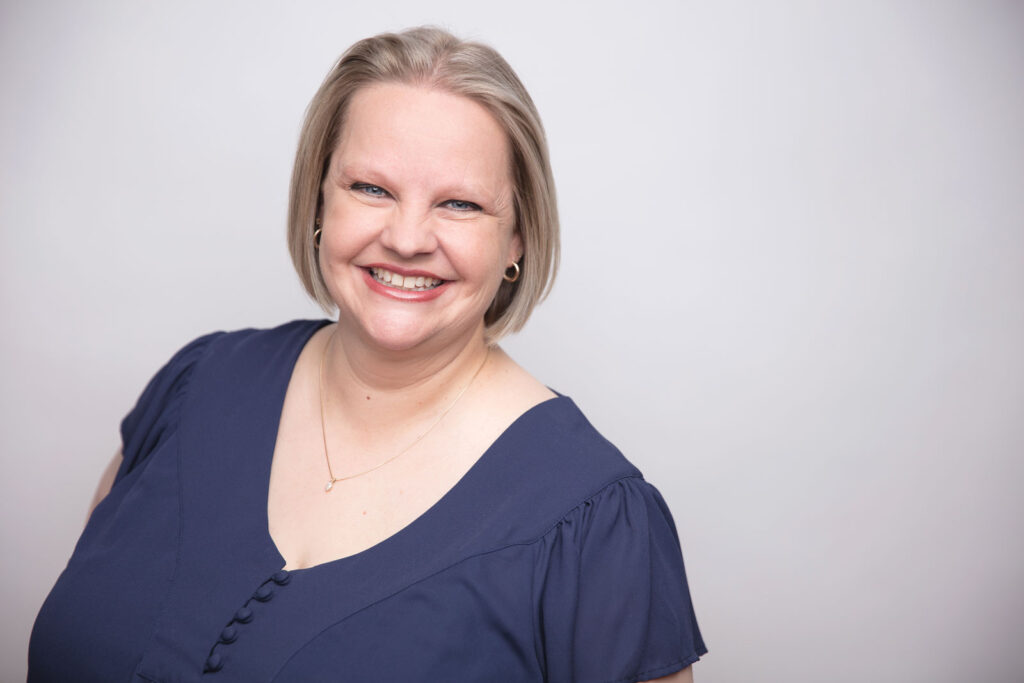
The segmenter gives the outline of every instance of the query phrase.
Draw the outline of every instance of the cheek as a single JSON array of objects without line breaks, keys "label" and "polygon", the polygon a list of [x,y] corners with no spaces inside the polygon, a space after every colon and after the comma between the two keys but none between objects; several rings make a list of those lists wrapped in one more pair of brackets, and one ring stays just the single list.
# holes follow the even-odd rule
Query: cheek
[{"label": "cheek", "polygon": [[442,250],[461,277],[481,282],[492,280],[497,272],[500,279],[500,268],[506,257],[508,246],[506,239],[500,236],[500,230],[495,226],[475,225],[469,224],[450,231],[440,241]]},{"label": "cheek", "polygon": [[332,261],[353,256],[358,253],[374,239],[375,233],[373,220],[379,217],[361,207],[344,207],[337,206],[324,209],[324,232],[321,244],[321,259],[327,257]]},{"label": "cheek", "polygon": [[479,296],[483,305],[489,305],[497,293],[502,283],[502,278],[506,268],[513,259],[515,245],[505,240],[501,240],[498,244],[491,243],[482,248],[475,260],[476,276]]},{"label": "cheek", "polygon": [[336,212],[333,216],[325,210],[324,225],[320,248],[317,255],[320,271],[329,292],[336,301],[344,288],[342,284],[350,268],[350,264],[365,246],[368,241],[365,235],[361,234],[357,227],[358,223],[339,219]]}]

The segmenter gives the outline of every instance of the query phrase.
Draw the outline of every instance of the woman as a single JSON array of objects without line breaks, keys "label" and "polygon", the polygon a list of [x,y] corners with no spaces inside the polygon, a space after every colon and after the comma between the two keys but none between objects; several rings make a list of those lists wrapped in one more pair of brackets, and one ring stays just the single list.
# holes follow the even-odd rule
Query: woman
[{"label": "woman", "polygon": [[705,650],[692,611],[675,529],[661,496],[587,422],[568,398],[555,394],[517,365],[494,344],[503,334],[520,328],[551,282],[559,252],[554,190],[542,128],[532,102],[510,67],[492,50],[431,28],[361,40],[342,57],[313,99],[303,128],[290,191],[289,238],[293,260],[308,292],[338,317],[337,321],[298,321],[273,329],[210,334],[187,345],[156,375],[122,424],[123,449],[112,488],[95,509],[69,563],[39,614],[30,647],[30,680],[255,681],[690,681],[690,666]]}]

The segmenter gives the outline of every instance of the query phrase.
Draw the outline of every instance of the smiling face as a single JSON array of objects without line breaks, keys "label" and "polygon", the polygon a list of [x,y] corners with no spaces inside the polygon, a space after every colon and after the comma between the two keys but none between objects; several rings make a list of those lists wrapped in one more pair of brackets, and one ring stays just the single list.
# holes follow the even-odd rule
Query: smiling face
[{"label": "smiling face", "polygon": [[505,268],[523,255],[515,224],[509,147],[504,131],[486,109],[470,99],[424,86],[386,83],[360,89],[350,101],[340,142],[332,154],[322,187],[322,234],[319,253],[320,268],[329,293],[339,309],[339,320],[344,329],[355,331],[364,342],[392,351],[464,344],[475,336],[483,340],[483,317],[500,284]]}]

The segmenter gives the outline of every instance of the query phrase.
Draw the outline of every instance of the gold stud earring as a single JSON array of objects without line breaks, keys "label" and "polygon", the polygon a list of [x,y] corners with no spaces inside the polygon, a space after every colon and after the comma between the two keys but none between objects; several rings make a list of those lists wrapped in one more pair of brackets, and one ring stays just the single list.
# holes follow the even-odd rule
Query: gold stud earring
[{"label": "gold stud earring", "polygon": [[[516,282],[519,278],[521,273],[520,267],[517,262],[513,262],[510,266],[507,267],[503,276],[504,281],[512,283]],[[509,269],[514,269],[514,273],[510,276]]]}]

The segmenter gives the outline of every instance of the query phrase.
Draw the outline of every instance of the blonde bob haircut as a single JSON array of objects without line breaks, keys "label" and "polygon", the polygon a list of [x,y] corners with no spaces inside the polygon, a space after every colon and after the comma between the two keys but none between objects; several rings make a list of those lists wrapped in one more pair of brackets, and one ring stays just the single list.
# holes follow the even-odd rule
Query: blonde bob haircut
[{"label": "blonde bob haircut", "polygon": [[507,333],[520,330],[537,304],[547,295],[553,282],[559,258],[559,228],[555,190],[544,131],[534,103],[514,71],[494,49],[482,44],[460,40],[441,28],[419,27],[396,33],[384,33],[355,43],[336,63],[309,104],[301,132],[291,180],[288,216],[288,243],[293,263],[306,290],[330,315],[335,309],[320,271],[313,235],[320,205],[322,183],[332,153],[339,143],[348,105],[359,88],[391,82],[432,87],[469,98],[487,109],[506,133],[511,151],[515,228],[521,236],[523,251],[520,276],[514,284],[503,280],[484,317],[486,340],[492,344]]}]

